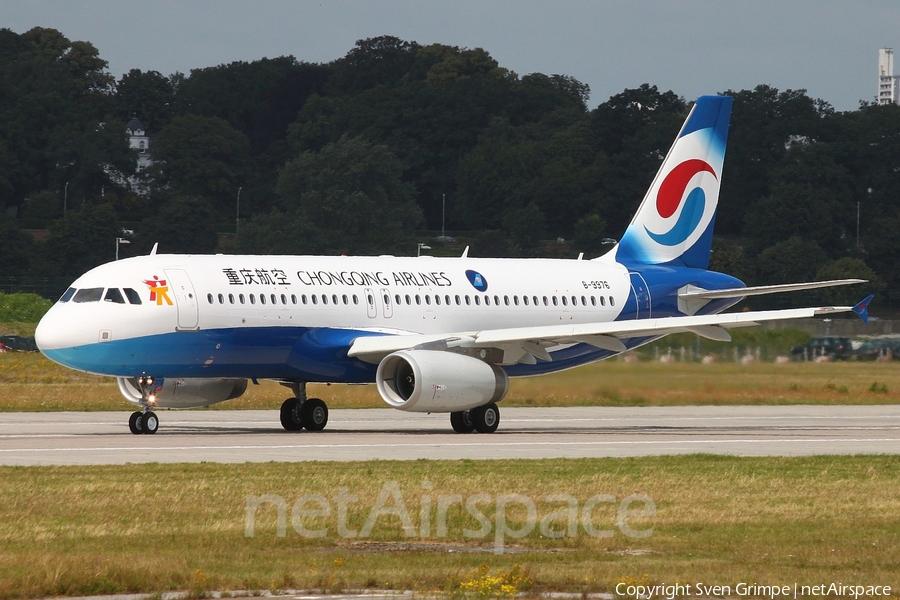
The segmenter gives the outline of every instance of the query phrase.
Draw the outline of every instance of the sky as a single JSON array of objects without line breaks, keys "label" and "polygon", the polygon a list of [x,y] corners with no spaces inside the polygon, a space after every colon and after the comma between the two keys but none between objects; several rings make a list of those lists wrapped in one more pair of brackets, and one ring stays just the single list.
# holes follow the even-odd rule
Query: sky
[{"label": "sky", "polygon": [[591,108],[624,90],[648,83],[691,100],[700,95],[767,85],[781,89],[806,89],[810,96],[828,101],[837,110],[856,110],[860,100],[873,101],[877,90],[877,60],[879,47],[897,47],[900,70],[900,0],[475,0],[430,1],[397,0],[0,0],[0,26],[21,33],[35,26],[58,28],[68,39],[93,42],[116,78],[132,69],[155,70],[165,75],[232,62],[291,55],[305,62],[329,62],[345,55],[359,39],[389,35],[424,45],[435,43],[487,50],[500,64],[522,76],[534,72],[569,75],[591,86]]}]

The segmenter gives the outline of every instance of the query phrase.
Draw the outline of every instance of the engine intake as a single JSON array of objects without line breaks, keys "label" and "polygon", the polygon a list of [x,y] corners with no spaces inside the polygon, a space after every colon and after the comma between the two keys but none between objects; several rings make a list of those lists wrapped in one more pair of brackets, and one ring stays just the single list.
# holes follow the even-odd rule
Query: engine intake
[{"label": "engine intake", "polygon": [[[163,408],[189,408],[205,406],[239,397],[245,392],[248,384],[247,379],[175,378],[158,378],[153,385],[152,393],[155,399],[155,406]],[[117,378],[119,390],[128,401],[139,404],[142,396],[136,378]]]},{"label": "engine intake", "polygon": [[414,412],[452,412],[472,409],[485,404],[502,400],[509,388],[509,377],[503,369],[469,356],[445,351],[423,350],[404,350],[392,354],[384,358],[379,365],[376,375],[376,385],[383,400],[393,408]]}]

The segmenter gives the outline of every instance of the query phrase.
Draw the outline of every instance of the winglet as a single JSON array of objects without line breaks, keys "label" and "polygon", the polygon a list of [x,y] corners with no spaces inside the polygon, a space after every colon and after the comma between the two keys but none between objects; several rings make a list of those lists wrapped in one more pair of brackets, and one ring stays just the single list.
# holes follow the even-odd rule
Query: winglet
[{"label": "winglet", "polygon": [[868,306],[874,297],[874,294],[871,294],[859,303],[852,307],[852,311],[859,316],[864,323],[868,323],[869,318],[868,315]]}]

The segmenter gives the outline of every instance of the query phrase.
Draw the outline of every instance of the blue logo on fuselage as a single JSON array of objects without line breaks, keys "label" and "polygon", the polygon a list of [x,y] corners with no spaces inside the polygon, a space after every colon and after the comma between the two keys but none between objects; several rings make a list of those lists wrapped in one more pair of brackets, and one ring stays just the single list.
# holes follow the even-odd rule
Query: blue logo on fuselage
[{"label": "blue logo on fuselage", "polygon": [[472,270],[467,270],[465,273],[467,278],[476,290],[481,292],[485,292],[488,288],[488,284],[484,276],[477,272]]}]

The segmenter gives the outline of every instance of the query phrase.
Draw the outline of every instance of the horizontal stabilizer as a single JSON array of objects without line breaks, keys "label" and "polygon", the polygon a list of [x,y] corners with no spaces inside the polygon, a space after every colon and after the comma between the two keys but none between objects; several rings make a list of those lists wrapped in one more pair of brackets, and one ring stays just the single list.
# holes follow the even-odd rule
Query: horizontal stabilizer
[{"label": "horizontal stabilizer", "polygon": [[856,279],[843,279],[814,282],[748,287],[719,290],[706,290],[690,286],[677,294],[680,299],[704,299],[709,300],[714,299],[742,297],[822,288],[863,283],[868,280]]}]

